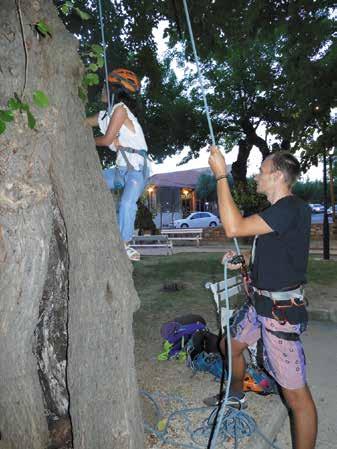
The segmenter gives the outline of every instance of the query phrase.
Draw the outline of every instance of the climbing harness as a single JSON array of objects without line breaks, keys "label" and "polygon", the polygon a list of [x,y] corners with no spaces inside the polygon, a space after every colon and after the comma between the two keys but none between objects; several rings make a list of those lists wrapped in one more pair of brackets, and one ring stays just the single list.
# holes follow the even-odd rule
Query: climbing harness
[{"label": "climbing harness", "polygon": [[126,153],[133,154],[137,154],[143,157],[144,161],[143,164],[143,168],[142,170],[144,179],[147,179],[149,175],[148,160],[148,155],[146,150],[142,149],[135,149],[128,147],[124,147],[120,146],[119,145],[118,150],[121,154],[123,158],[126,163],[127,169],[127,171],[135,170],[134,166],[132,165],[127,157]]}]

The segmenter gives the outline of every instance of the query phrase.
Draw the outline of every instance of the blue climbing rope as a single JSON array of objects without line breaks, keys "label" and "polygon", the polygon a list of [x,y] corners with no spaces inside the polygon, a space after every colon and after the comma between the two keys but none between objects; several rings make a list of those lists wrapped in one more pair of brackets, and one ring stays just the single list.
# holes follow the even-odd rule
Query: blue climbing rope
[{"label": "blue climbing rope", "polygon": [[200,85],[203,97],[205,111],[209,128],[212,144],[214,145],[216,144],[209,110],[206,93],[204,87],[203,79],[200,67],[199,60],[196,48],[193,32],[190,20],[189,13],[186,0],[183,0],[185,14],[189,32],[191,42],[195,61]]},{"label": "blue climbing rope", "polygon": [[[200,66],[193,32],[190,19],[187,3],[187,0],[183,0],[184,9],[190,37],[191,42],[198,75],[199,82],[202,93],[204,104],[204,108],[207,119],[212,145],[216,145],[215,137],[211,120],[209,108],[207,100],[207,97],[204,86],[203,78]],[[240,254],[238,243],[236,238],[234,238],[234,243],[238,254]]]},{"label": "blue climbing rope", "polygon": [[[144,424],[145,429],[156,436],[162,443],[188,449],[196,449],[205,448],[209,440],[214,424],[216,418],[217,408],[214,408],[209,415],[209,407],[188,408],[186,402],[179,397],[173,396],[167,396],[157,392],[151,394],[141,389],[140,394],[151,402],[154,406],[156,418],[158,422],[163,424],[160,430],[151,425],[145,421]],[[256,429],[256,423],[247,413],[229,407],[226,412],[219,431],[218,443],[222,446],[231,438],[234,440],[234,448],[237,447],[238,441],[253,434]],[[185,431],[188,436],[188,441],[176,440],[169,436],[169,430],[175,419],[183,421]],[[166,418],[161,407],[157,404],[160,401],[168,404],[177,402],[181,408],[173,412]],[[198,422],[197,426],[193,423]]]}]

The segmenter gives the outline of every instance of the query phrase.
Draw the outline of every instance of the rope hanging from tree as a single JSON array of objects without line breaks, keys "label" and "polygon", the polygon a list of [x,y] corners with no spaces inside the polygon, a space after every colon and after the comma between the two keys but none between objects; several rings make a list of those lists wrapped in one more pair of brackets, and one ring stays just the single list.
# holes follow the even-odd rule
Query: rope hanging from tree
[{"label": "rope hanging from tree", "polygon": [[[204,105],[204,109],[206,114],[212,145],[216,145],[214,133],[212,124],[210,116],[209,105],[208,107],[207,97],[204,86],[203,79],[201,71],[194,37],[187,4],[187,0],[183,0],[184,9],[190,37],[192,47],[198,75],[199,82],[203,97]],[[240,254],[239,246],[236,238],[233,238],[237,253]]]},{"label": "rope hanging from tree", "polygon": [[99,13],[100,25],[101,34],[103,50],[104,65],[105,71],[105,83],[107,95],[108,105],[108,114],[110,114],[111,110],[110,91],[109,87],[108,74],[108,70],[106,52],[106,46],[104,30],[104,24],[103,17],[101,0],[98,0]]}]

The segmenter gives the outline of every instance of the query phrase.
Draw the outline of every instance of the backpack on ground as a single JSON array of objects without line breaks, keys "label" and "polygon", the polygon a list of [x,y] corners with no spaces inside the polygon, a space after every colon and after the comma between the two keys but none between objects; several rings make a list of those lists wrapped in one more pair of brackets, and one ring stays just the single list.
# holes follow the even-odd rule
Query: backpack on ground
[{"label": "backpack on ground", "polygon": [[[164,340],[168,342],[170,346],[166,344],[167,352],[167,356],[166,358],[162,352],[159,357],[160,360],[169,359],[173,357],[177,357],[181,351],[185,351],[187,343],[195,332],[206,329],[206,321],[200,315],[192,314],[177,317],[173,320],[162,325],[161,330],[161,335]],[[164,347],[165,349],[165,342]]]}]

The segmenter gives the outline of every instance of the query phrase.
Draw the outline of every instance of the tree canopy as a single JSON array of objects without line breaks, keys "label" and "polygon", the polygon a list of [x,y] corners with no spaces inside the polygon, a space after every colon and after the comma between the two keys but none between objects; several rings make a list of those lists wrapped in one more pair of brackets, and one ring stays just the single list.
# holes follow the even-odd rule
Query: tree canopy
[{"label": "tree canopy", "polygon": [[[245,182],[247,161],[253,145],[258,147],[264,157],[270,153],[272,146],[295,151],[301,148],[303,168],[315,163],[324,146],[336,145],[336,124],[330,121],[330,109],[336,106],[337,84],[334,73],[337,63],[335,10],[333,1],[323,0],[286,1],[208,0],[190,0],[188,4],[206,87],[217,141],[230,150],[236,144],[240,145],[238,159],[233,165],[233,174],[235,181]],[[137,0],[110,1],[102,0],[109,67],[129,66],[143,77],[143,97],[144,113],[140,120],[144,122],[151,153],[157,161],[176,153],[185,145],[190,145],[192,154],[196,155],[201,147],[209,141],[207,124],[203,110],[199,85],[193,64],[192,51],[181,1]],[[73,12],[63,18],[70,31],[79,36],[82,53],[94,43],[100,43],[100,33],[97,3],[87,0],[80,0],[75,3],[92,18],[84,22]],[[169,49],[163,59],[158,57],[158,45],[152,31],[163,23]],[[172,60],[185,69],[183,78],[179,80],[173,68]],[[90,93],[90,101],[95,98],[97,86]],[[59,7],[65,1],[55,1]],[[103,79],[103,69],[97,72]]]}]

